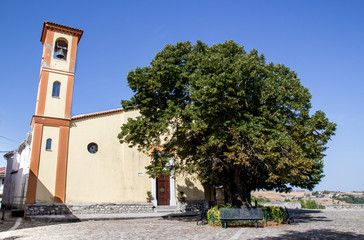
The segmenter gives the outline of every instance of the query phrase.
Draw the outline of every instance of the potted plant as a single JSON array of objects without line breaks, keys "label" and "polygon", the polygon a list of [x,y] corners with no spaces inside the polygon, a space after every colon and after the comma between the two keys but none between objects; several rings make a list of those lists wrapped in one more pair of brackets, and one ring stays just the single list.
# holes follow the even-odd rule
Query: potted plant
[{"label": "potted plant", "polygon": [[179,191],[180,197],[179,195],[179,200],[180,202],[184,202],[186,198],[185,199],[184,192],[185,191]]},{"label": "potted plant", "polygon": [[147,191],[147,198],[146,199],[148,203],[150,203],[152,199],[152,195],[151,191]]}]

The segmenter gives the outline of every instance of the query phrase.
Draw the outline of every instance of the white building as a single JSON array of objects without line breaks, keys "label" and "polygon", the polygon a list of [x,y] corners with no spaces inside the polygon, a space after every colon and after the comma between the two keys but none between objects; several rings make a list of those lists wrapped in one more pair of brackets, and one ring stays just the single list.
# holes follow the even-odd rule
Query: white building
[{"label": "white building", "polygon": [[31,133],[28,133],[27,139],[20,144],[17,150],[11,151],[4,155],[4,157],[7,162],[7,166],[5,176],[3,195],[2,203],[3,207],[10,208],[22,209],[24,208],[29,170],[31,147]]}]

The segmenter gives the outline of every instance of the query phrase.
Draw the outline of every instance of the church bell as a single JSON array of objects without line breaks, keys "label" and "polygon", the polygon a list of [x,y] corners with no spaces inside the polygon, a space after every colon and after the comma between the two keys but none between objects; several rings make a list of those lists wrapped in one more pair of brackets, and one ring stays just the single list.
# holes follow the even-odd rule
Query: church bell
[{"label": "church bell", "polygon": [[61,47],[58,52],[56,56],[56,57],[60,59],[64,59],[65,57],[65,56],[63,52],[63,48]]}]

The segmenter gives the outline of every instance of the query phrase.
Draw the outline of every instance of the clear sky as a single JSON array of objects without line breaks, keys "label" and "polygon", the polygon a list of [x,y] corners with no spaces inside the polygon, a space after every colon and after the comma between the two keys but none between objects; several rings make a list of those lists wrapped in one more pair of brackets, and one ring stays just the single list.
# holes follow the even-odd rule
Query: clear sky
[{"label": "clear sky", "polygon": [[[194,44],[198,39],[210,45],[223,42],[231,39],[244,46],[248,52],[253,48],[264,54],[268,62],[281,63],[297,72],[302,84],[309,89],[312,95],[313,111],[323,110],[331,121],[338,124],[336,135],[329,144],[324,169],[326,176],[315,190],[329,190],[352,191],[364,190],[364,110],[363,106],[364,100],[364,1],[344,0],[271,1],[265,0],[243,1],[215,0],[203,1],[157,1],[67,1],[32,1],[2,0],[0,6],[0,152],[16,149],[18,144],[25,139],[35,107],[42,51],[40,38],[43,22],[47,20],[53,22],[84,30],[78,50],[72,110],[72,116],[119,108],[121,99],[129,99],[133,94],[127,84],[126,76],[129,71],[149,64],[156,54],[167,44],[174,44],[179,41],[190,41]],[[6,165],[1,156],[0,165]]]}]

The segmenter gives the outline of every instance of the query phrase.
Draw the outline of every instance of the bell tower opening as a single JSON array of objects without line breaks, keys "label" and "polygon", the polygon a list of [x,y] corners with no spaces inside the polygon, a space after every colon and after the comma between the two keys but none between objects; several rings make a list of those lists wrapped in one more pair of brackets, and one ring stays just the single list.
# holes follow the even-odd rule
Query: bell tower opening
[{"label": "bell tower opening", "polygon": [[53,57],[56,59],[65,60],[67,60],[68,45],[67,40],[63,39],[64,38],[60,38],[56,40],[54,48],[54,53]]}]

